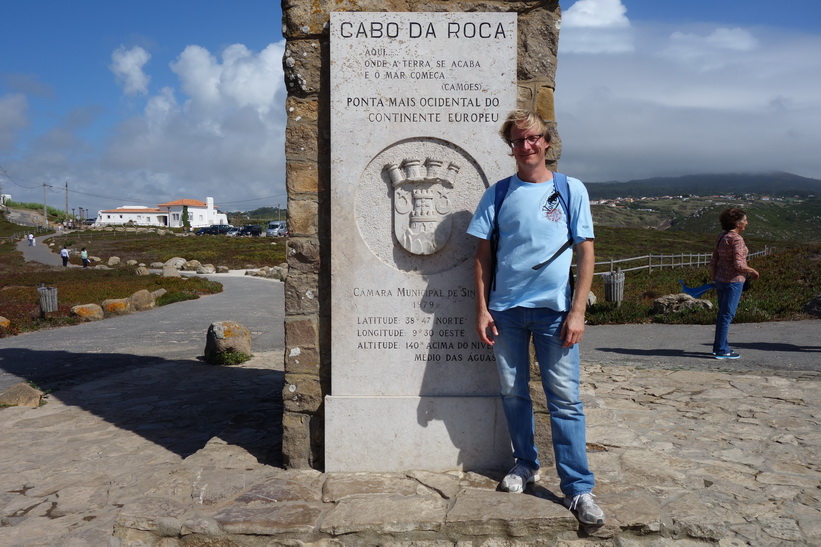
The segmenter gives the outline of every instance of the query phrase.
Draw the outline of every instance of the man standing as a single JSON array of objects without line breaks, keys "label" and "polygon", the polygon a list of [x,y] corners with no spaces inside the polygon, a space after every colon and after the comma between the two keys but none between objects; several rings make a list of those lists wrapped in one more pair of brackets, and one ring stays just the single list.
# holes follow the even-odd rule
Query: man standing
[{"label": "man standing", "polygon": [[[510,114],[499,132],[517,163],[517,174],[490,187],[482,197],[467,231],[479,239],[475,259],[477,331],[482,341],[493,346],[501,384],[501,395],[516,464],[501,483],[501,489],[514,493],[523,492],[527,484],[537,480],[540,466],[535,442],[533,406],[529,390],[530,362],[529,345],[532,338],[550,413],[553,449],[565,505],[585,524],[604,524],[604,514],[593,499],[594,475],[587,467],[585,417],[579,395],[580,365],[578,346],[584,332],[584,316],[594,268],[594,233],[587,191],[579,180],[562,176],[549,171],[545,163],[550,141],[548,128],[540,116],[534,112],[518,110]],[[575,245],[577,256],[577,277],[571,302],[570,270],[572,255],[571,243]],[[506,192],[496,192],[500,184],[508,187]],[[496,199],[503,200],[497,217]]]},{"label": "man standing", "polygon": [[69,259],[69,251],[64,245],[60,251],[60,255],[62,260],[63,267],[67,267]]}]

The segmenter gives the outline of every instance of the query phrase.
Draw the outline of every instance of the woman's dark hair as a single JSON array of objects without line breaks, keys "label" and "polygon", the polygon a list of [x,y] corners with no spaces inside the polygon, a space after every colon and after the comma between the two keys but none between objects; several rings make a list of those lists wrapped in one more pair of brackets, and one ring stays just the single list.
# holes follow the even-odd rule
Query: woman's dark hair
[{"label": "woman's dark hair", "polygon": [[719,219],[722,229],[726,231],[732,230],[737,227],[737,223],[743,219],[747,215],[744,210],[737,208],[730,208],[723,211],[720,215]]}]

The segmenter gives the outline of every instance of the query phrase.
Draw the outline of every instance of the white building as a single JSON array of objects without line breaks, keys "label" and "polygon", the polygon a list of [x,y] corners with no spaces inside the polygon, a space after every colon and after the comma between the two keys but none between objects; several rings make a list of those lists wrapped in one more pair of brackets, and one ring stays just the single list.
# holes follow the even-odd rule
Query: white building
[{"label": "white building", "polygon": [[204,227],[216,224],[228,224],[227,217],[224,213],[218,213],[214,205],[213,198],[207,197],[207,203],[191,199],[182,199],[160,204],[155,208],[140,206],[123,206],[115,209],[98,211],[95,225],[118,225],[129,224],[137,226],[152,226],[173,228],[184,226],[182,217],[184,209],[187,208],[189,223],[192,228]]}]

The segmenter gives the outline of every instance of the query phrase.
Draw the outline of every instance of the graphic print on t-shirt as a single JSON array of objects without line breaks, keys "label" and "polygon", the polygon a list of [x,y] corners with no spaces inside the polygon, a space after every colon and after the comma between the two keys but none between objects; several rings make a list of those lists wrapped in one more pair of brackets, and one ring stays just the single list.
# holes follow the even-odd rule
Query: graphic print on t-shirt
[{"label": "graphic print on t-shirt", "polygon": [[553,222],[557,222],[561,221],[563,217],[559,197],[559,192],[553,187],[550,191],[545,193],[542,200],[541,211],[547,219]]}]

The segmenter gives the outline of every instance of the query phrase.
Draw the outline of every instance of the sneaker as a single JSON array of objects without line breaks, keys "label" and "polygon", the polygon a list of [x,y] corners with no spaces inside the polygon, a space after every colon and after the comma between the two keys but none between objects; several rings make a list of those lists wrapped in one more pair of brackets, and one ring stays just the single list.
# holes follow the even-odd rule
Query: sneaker
[{"label": "sneaker", "polygon": [[729,351],[721,353],[715,353],[714,356],[717,359],[736,359],[740,358],[740,354],[736,353],[735,351],[729,350]]},{"label": "sneaker", "polygon": [[595,496],[590,493],[583,493],[571,498],[567,496],[564,500],[564,504],[577,518],[581,523],[589,525],[600,525],[604,524],[605,518],[603,511],[599,507],[593,500]]},{"label": "sneaker", "polygon": [[534,470],[523,464],[517,463],[504,478],[501,483],[501,490],[511,493],[522,493],[528,484],[539,480],[538,470]]}]

